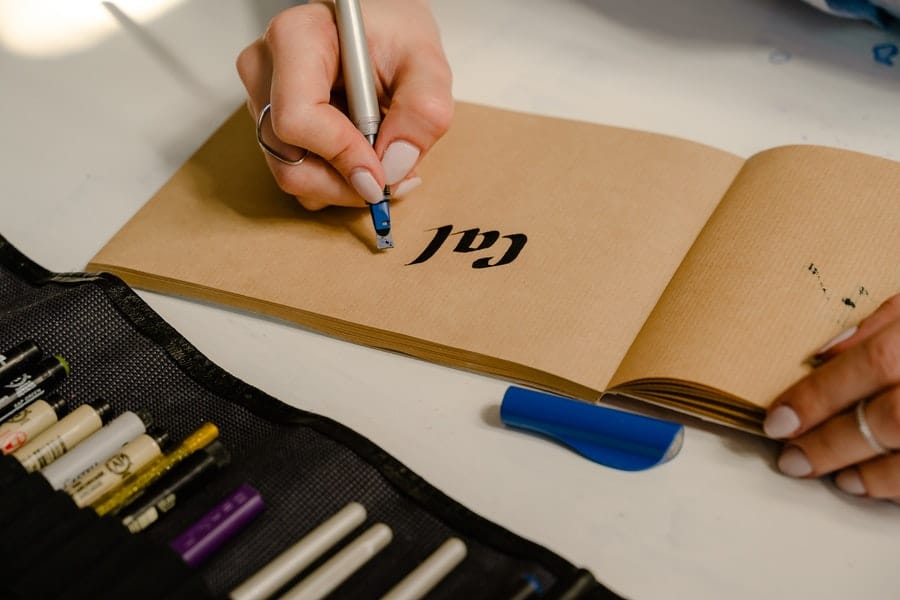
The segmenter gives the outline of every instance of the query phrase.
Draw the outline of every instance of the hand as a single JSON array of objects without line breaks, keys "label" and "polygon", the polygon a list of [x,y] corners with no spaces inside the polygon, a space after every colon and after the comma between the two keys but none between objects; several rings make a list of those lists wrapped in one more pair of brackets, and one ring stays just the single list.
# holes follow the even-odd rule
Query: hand
[{"label": "hand", "polygon": [[[781,394],[773,403],[764,424],[765,433],[774,438],[785,438],[787,442],[778,461],[779,468],[786,474],[798,477],[814,477],[834,473],[837,486],[849,494],[900,500],[900,453],[888,452],[900,448],[900,293],[889,299],[856,327],[848,330],[826,345],[817,357],[826,362]],[[870,440],[863,433],[868,427]],[[863,416],[859,420],[860,405]]]},{"label": "hand", "polygon": [[315,2],[290,8],[276,15],[263,36],[240,53],[236,67],[248,93],[248,107],[254,121],[269,102],[272,108],[265,120],[265,140],[283,155],[295,159],[310,151],[303,163],[292,167],[266,155],[267,163],[281,189],[296,196],[305,209],[317,210],[329,205],[360,206],[381,201],[383,187],[390,184],[393,197],[403,195],[422,181],[415,174],[415,164],[449,128],[453,107],[450,70],[440,42],[438,29],[425,0],[363,0],[362,6],[383,120],[373,149],[340,108],[341,69],[337,32],[331,2]]}]

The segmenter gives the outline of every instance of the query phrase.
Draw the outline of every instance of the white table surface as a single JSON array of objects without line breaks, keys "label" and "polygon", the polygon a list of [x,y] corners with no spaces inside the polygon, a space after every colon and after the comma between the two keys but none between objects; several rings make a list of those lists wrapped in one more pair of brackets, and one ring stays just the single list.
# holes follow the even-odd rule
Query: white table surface
[{"label": "white table surface", "polygon": [[[672,463],[643,473],[622,473],[593,464],[550,442],[503,428],[495,416],[506,382],[338,341],[279,322],[208,305],[142,292],[148,303],[214,361],[242,379],[287,402],[334,418],[365,434],[444,491],[485,516],[587,568],[612,589],[634,600],[798,598],[894,598],[900,591],[900,506],[849,498],[825,481],[791,481],[772,470],[776,446],[734,432],[689,426],[682,452]],[[871,27],[818,14],[797,0],[631,0],[441,0],[432,2],[455,75],[454,93],[461,100],[668,133],[744,154],[784,143],[821,143],[900,159],[900,69],[873,61],[872,45],[900,39]],[[0,233],[33,259],[53,271],[79,270],[244,98],[233,64],[238,51],[258,36],[283,0],[121,0],[115,4],[76,0],[0,0],[0,174],[3,183]]]}]

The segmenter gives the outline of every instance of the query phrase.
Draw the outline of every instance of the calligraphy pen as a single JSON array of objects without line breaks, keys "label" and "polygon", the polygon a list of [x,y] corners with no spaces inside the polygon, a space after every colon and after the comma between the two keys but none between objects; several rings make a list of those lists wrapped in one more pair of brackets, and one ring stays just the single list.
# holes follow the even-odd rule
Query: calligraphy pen
[{"label": "calligraphy pen", "polygon": [[[361,9],[358,0],[335,0],[335,11],[342,64],[343,75],[350,118],[354,125],[366,138],[374,147],[381,120],[381,115],[375,88],[375,82],[364,27]],[[376,246],[381,250],[394,247],[391,231],[390,206],[390,189],[385,185],[382,201],[369,205],[372,220],[376,235]]]}]

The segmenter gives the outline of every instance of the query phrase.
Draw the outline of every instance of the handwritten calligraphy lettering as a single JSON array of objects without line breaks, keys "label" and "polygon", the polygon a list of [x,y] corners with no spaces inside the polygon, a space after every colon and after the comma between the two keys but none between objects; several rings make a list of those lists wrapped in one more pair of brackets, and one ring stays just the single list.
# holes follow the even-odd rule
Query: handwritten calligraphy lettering
[{"label": "handwritten calligraphy lettering", "polygon": [[481,257],[472,262],[472,268],[479,269],[505,265],[514,261],[519,255],[527,243],[527,235],[520,233],[509,234],[501,236],[500,232],[492,230],[486,231],[481,231],[477,228],[453,232],[453,225],[446,225],[434,229],[435,235],[419,256],[406,266],[424,263],[432,257],[443,245],[446,240],[452,235],[461,236],[452,252],[463,253],[476,252],[492,248],[500,239],[509,240],[509,245],[500,257],[493,256]]}]

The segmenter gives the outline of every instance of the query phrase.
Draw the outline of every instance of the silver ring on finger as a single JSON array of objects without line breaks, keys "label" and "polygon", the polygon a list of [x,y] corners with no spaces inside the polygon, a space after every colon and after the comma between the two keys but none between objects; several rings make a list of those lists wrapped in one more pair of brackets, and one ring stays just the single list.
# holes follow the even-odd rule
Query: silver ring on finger
[{"label": "silver ring on finger", "polygon": [[271,109],[271,104],[267,104],[261,111],[257,120],[256,129],[257,140],[260,147],[265,153],[282,163],[291,166],[297,166],[303,163],[309,154],[309,149],[304,149],[299,159],[294,160],[286,156],[268,144],[263,138],[262,130],[266,115],[270,113]]},{"label": "silver ring on finger", "polygon": [[881,444],[874,435],[869,425],[866,417],[865,410],[868,400],[862,400],[857,404],[855,412],[857,422],[857,426],[861,434],[871,448],[879,454],[883,455],[890,453],[890,449]]}]

